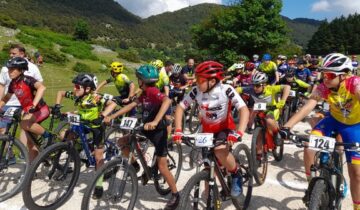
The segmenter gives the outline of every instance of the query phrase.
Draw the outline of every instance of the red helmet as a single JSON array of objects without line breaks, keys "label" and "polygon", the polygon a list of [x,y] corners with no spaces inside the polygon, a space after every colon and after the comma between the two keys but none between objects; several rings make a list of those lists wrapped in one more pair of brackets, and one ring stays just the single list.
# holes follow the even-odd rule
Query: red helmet
[{"label": "red helmet", "polygon": [[246,62],[245,66],[245,70],[253,71],[251,70],[255,69],[255,64],[252,62]]},{"label": "red helmet", "polygon": [[223,78],[222,76],[224,72],[223,71],[223,65],[215,61],[206,61],[201,63],[196,67],[195,71],[195,75],[198,76],[206,78],[216,78],[220,80],[224,79]]}]

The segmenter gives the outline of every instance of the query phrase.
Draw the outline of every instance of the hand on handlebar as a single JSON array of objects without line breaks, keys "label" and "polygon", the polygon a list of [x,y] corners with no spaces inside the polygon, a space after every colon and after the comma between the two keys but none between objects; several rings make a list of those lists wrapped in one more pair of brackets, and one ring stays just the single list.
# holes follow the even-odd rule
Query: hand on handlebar
[{"label": "hand on handlebar", "polygon": [[174,134],[173,137],[173,141],[177,143],[181,143],[182,137],[184,135],[181,129],[176,129]]},{"label": "hand on handlebar", "polygon": [[290,128],[288,127],[283,127],[279,130],[279,134],[282,136],[280,137],[287,140],[288,139],[289,139],[292,134],[290,131]]},{"label": "hand on handlebar", "polygon": [[238,132],[235,132],[228,134],[227,139],[228,143],[233,144],[239,141],[241,141],[241,139],[243,135],[244,134],[240,131],[236,131]]}]

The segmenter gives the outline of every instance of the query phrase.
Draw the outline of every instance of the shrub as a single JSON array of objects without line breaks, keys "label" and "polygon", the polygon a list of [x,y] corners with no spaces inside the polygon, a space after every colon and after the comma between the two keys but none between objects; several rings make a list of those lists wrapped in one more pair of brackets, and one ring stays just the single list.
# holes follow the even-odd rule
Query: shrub
[{"label": "shrub", "polygon": [[51,48],[47,48],[43,49],[44,48],[39,48],[39,50],[43,57],[44,62],[59,64],[64,64],[70,60],[63,54],[55,51]]},{"label": "shrub", "polygon": [[80,62],[75,62],[77,63],[73,66],[72,70],[73,68],[73,71],[80,73],[81,72],[86,72],[88,73],[92,71],[90,67],[91,66],[89,66],[85,64]]},{"label": "shrub", "polygon": [[118,54],[118,57],[124,59],[128,60],[129,61],[139,63],[140,61],[140,57],[138,51],[134,48],[130,48],[127,50],[120,50]]},{"label": "shrub", "polygon": [[14,29],[18,28],[17,27],[17,22],[13,19],[6,15],[2,14],[0,14],[0,25],[6,27]]}]

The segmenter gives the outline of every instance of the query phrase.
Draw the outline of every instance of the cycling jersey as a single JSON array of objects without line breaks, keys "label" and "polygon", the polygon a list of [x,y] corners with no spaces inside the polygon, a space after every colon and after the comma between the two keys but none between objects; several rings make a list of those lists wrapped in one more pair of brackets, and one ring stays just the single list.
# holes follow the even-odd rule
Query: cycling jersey
[{"label": "cycling jersey", "polygon": [[235,130],[235,125],[231,112],[231,106],[233,106],[238,110],[244,106],[245,104],[241,97],[237,94],[235,90],[232,86],[225,84],[218,83],[213,89],[206,93],[200,92],[197,86],[193,87],[193,88],[185,97],[180,103],[180,106],[185,110],[189,108],[193,101],[197,102],[199,106],[199,112],[200,118],[202,125],[203,132],[213,133],[217,133],[226,129]]},{"label": "cycling jersey", "polygon": [[339,88],[337,92],[332,91],[326,87],[324,83],[320,84],[312,94],[313,97],[318,100],[323,99],[330,104],[330,114],[337,120],[342,123],[349,125],[360,123],[360,102],[355,95],[356,91],[360,91],[360,77],[356,76],[351,76],[341,83]]},{"label": "cycling jersey", "polygon": [[183,67],[181,71],[181,74],[189,74],[187,75],[192,76],[194,73],[194,66],[190,67],[187,65]]},{"label": "cycling jersey", "polygon": [[353,62],[352,60],[352,66],[355,68],[359,67],[358,66],[358,61],[354,60]]},{"label": "cycling jersey", "polygon": [[251,85],[252,81],[252,74],[241,74],[237,76],[236,79],[237,79],[239,84],[242,86],[247,86]]},{"label": "cycling jersey", "polygon": [[305,68],[301,70],[300,69],[296,69],[295,74],[296,77],[301,80],[305,82],[307,82],[309,77],[312,75],[310,70],[307,68]]},{"label": "cycling jersey", "polygon": [[262,62],[259,66],[259,71],[263,72],[267,74],[269,78],[269,82],[272,83],[275,79],[275,73],[277,70],[277,66],[273,61],[269,61],[268,65],[266,62]]},{"label": "cycling jersey", "polygon": [[280,81],[280,84],[289,85],[291,88],[291,90],[298,91],[303,93],[307,91],[310,86],[311,85],[307,83],[294,77],[293,81],[289,82],[286,78],[282,78]]},{"label": "cycling jersey", "polygon": [[173,86],[178,88],[187,84],[187,80],[185,78],[183,74],[172,74],[169,78],[171,83]]},{"label": "cycling jersey", "polygon": [[164,92],[164,88],[165,86],[169,86],[169,77],[165,69],[166,68],[162,68],[160,71],[159,75],[159,79],[157,83],[156,82],[156,87],[162,92]]},{"label": "cycling jersey", "polygon": [[[75,106],[79,107],[78,108],[78,113],[80,116],[82,120],[91,121],[92,121],[99,118],[100,114],[104,107],[107,101],[101,95],[95,94],[89,94],[82,97],[76,97],[72,91],[66,91],[65,96],[67,98],[71,99],[75,101]],[[91,125],[91,127],[99,127],[99,125]]]},{"label": "cycling jersey", "polygon": [[[10,83],[9,86],[8,93],[13,94],[16,96],[20,103],[22,108],[24,109],[33,106],[33,102],[35,95],[36,92],[35,83],[39,81],[36,80],[32,77],[24,75],[25,76],[21,76],[17,79],[13,79]],[[43,106],[47,106],[43,99],[41,99],[38,104],[35,108],[36,111],[39,111]]]},{"label": "cycling jersey", "polygon": [[117,78],[111,77],[105,81],[108,83],[114,82],[115,86],[117,89],[119,94],[122,99],[130,97],[129,96],[130,88],[130,84],[133,82],[124,74],[119,74],[115,77]]},{"label": "cycling jersey", "polygon": [[252,63],[256,64],[255,65],[256,69],[258,69],[261,63],[261,61],[256,61]]},{"label": "cycling jersey", "polygon": [[289,65],[285,62],[286,63],[281,63],[278,67],[278,71],[281,75],[285,74],[285,71],[289,69]]}]

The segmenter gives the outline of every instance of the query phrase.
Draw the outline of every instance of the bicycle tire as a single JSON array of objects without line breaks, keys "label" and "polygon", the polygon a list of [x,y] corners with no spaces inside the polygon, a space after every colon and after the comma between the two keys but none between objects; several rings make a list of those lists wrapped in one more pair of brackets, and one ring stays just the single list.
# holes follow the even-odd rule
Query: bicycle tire
[{"label": "bicycle tire", "polygon": [[[168,153],[167,157],[168,161],[168,167],[170,171],[170,174],[173,170],[175,173],[172,173],[176,183],[178,179],[179,178],[182,166],[182,148],[181,144],[179,144],[173,143],[173,144],[172,148],[175,149],[175,147],[178,155],[178,157],[175,157],[169,150]],[[171,190],[167,184],[166,181],[163,176],[159,173],[159,178],[155,178],[154,183],[156,191],[161,195],[166,195],[170,193],[172,191]],[[177,164],[175,159],[179,159],[177,161]],[[165,187],[162,186],[165,185]]]},{"label": "bicycle tire", "polygon": [[[256,127],[253,133],[251,145],[251,154],[253,162],[253,176],[256,182],[259,186],[263,184],[266,178],[268,166],[268,161],[267,154],[265,153],[263,148],[261,148],[261,160],[257,161],[257,152],[256,147],[257,139],[259,135],[262,135],[261,139],[263,147],[265,140],[265,135],[264,128],[260,127]],[[260,172],[258,172],[258,168],[262,168]]]},{"label": "bicycle tire", "polygon": [[[195,133],[198,132],[198,131],[200,127],[200,122],[198,117],[199,109],[197,102],[196,104],[195,102],[190,111],[189,121],[188,126],[189,126],[189,130],[191,133]],[[193,121],[197,119],[197,122]]]},{"label": "bicycle tire", "polygon": [[[79,177],[80,173],[80,158],[75,148],[66,142],[60,142],[52,145],[45,149],[43,152],[39,154],[30,166],[30,171],[24,183],[25,186],[22,194],[24,202],[26,207],[30,209],[45,210],[57,209],[67,201],[70,197],[73,192],[75,186]],[[73,171],[70,173],[69,171],[66,175],[59,173],[58,172],[59,176],[45,177],[43,181],[49,180],[50,182],[54,178],[55,182],[49,183],[50,189],[54,187],[53,183],[64,183],[66,180],[61,179],[68,176],[67,174],[71,174],[69,183],[68,187],[60,186],[57,191],[65,191],[62,196],[57,196],[57,199],[53,202],[48,202],[44,205],[39,205],[36,199],[41,198],[41,194],[37,196],[33,195],[32,187],[41,186],[41,190],[43,191],[47,201],[50,197],[50,193],[56,192],[56,190],[47,190],[45,185],[43,185],[34,182],[37,180],[41,180],[40,176],[45,171],[40,169],[40,172],[37,172],[38,167],[42,167],[42,169],[50,169],[50,171],[54,169],[53,175],[57,172],[62,171],[58,169],[63,167],[59,162],[61,156],[63,151],[70,156],[66,157],[65,163],[73,163]],[[47,160],[50,160],[51,162],[50,166],[43,166],[42,163]],[[48,176],[50,172],[45,175]]]},{"label": "bicycle tire", "polygon": [[59,135],[60,133],[65,127],[71,125],[66,121],[60,121],[57,126],[54,130],[53,133]]},{"label": "bicycle tire", "polygon": [[[134,208],[137,199],[138,191],[138,179],[134,168],[126,162],[121,157],[117,157],[103,165],[96,173],[94,178],[87,187],[82,200],[81,207],[82,210],[97,209],[111,209],[110,205],[115,209],[126,209],[130,210]],[[128,168],[128,177],[130,177],[130,181],[133,183],[129,183],[131,188],[132,193],[130,197],[130,201],[128,207],[122,207],[116,206],[115,202],[109,202],[110,196],[114,196],[112,192],[114,186],[117,186],[114,179],[116,179],[116,173],[119,172],[119,167],[124,167],[124,169]],[[112,175],[103,182],[109,181],[109,184],[103,183],[103,187],[108,185],[110,193],[105,190],[103,195],[101,198],[97,198],[97,205],[105,204],[109,204],[109,206],[100,206],[102,207],[95,206],[93,207],[89,206],[91,199],[96,199],[92,197],[95,187],[98,179],[103,175],[112,173]],[[98,202],[102,198],[107,199],[106,202]],[[122,203],[121,198],[118,203]],[[116,202],[116,196],[114,200]]]},{"label": "bicycle tire", "polygon": [[[5,166],[1,165],[0,168],[0,184],[4,186],[1,191],[0,194],[0,202],[4,201],[12,197],[18,193],[23,189],[24,183],[25,180],[29,173],[30,168],[28,152],[24,144],[21,143],[18,139],[14,139],[13,143],[12,150],[16,150],[20,152],[18,155],[14,154],[16,158],[21,159],[23,158],[24,167],[18,167],[20,166],[16,163],[21,163],[18,161],[14,164]],[[18,172],[16,173],[19,175],[15,175],[12,171],[10,172],[8,168],[15,165],[15,169],[24,168],[24,171]],[[8,147],[4,147],[4,152],[3,156],[7,155],[6,154],[6,149],[7,151]],[[12,187],[11,183],[15,183],[16,184]],[[2,156],[1,158],[1,162],[4,161]],[[10,142],[8,141],[4,141],[8,144]],[[4,172],[2,172],[6,170],[8,171]],[[2,163],[0,164],[4,164],[6,163]],[[14,180],[18,180],[17,182]]]},{"label": "bicycle tire", "polygon": [[325,210],[329,209],[329,198],[327,186],[324,180],[318,180],[314,185],[314,186],[310,195],[309,208],[309,210]]},{"label": "bicycle tire", "polygon": [[[280,138],[280,140],[281,144],[279,145],[275,145],[275,147],[272,152],[275,160],[279,162],[280,161],[283,159],[284,147],[284,143],[280,136],[275,136],[272,138]],[[279,135],[278,133],[277,135]]]},{"label": "bicycle tire", "polygon": [[247,209],[250,203],[252,194],[253,187],[252,162],[250,150],[248,146],[244,144],[240,144],[234,149],[233,153],[235,157],[237,163],[240,167],[240,172],[243,179],[242,186],[242,194],[243,195],[238,198],[232,198],[232,201],[234,205],[237,209],[243,209],[243,210]]},{"label": "bicycle tire", "polygon": [[[204,183],[199,183],[202,181],[209,183],[210,172],[208,170],[204,170],[192,176],[183,188],[180,199],[179,206],[182,209],[206,209],[206,203],[207,199],[204,199],[203,200],[205,200],[205,205],[200,208],[192,207],[192,203],[189,199],[192,190],[195,186],[199,184],[199,190]],[[213,209],[216,210],[220,210],[221,208],[221,201],[219,195],[218,187],[217,186],[215,181],[214,189],[214,193],[213,194],[215,199],[213,204],[215,208]],[[202,200],[201,198],[197,198],[194,200],[198,201]],[[201,196],[200,192],[199,195]]]}]

